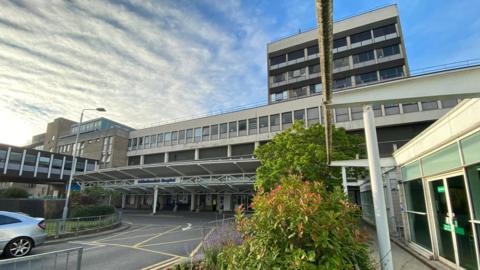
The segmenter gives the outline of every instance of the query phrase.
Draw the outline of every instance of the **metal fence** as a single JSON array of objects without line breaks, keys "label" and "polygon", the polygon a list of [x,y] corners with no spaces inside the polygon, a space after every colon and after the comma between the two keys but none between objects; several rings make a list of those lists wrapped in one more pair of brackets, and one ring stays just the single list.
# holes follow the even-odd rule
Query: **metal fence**
[{"label": "metal fence", "polygon": [[26,256],[26,257],[17,258],[2,260],[0,260],[0,270],[55,270],[60,269],[77,270],[81,270],[82,258],[83,252],[83,248],[79,247],[77,248],[67,249],[35,255]]},{"label": "metal fence", "polygon": [[49,237],[58,238],[62,236],[73,235],[77,235],[81,232],[95,230],[97,230],[115,225],[120,223],[122,216],[121,212],[115,212],[114,214],[108,215],[86,217],[70,218],[65,221],[61,219],[46,220],[46,232]]}]

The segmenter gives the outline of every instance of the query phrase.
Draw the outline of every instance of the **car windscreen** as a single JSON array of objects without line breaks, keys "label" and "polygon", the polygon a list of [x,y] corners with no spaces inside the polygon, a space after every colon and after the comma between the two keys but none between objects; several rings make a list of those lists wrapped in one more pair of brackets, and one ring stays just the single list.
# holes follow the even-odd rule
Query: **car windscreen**
[{"label": "car windscreen", "polygon": [[0,215],[0,225],[5,225],[17,223],[21,222],[20,220],[15,218],[3,215]]}]

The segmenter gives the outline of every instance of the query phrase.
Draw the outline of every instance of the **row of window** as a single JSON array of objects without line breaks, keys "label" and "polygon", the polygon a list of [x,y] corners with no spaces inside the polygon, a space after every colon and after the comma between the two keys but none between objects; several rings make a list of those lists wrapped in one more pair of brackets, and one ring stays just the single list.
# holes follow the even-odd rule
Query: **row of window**
[{"label": "row of window", "polygon": [[270,101],[272,102],[276,102],[297,98],[314,95],[321,94],[322,88],[322,84],[312,84],[312,85],[300,87],[295,89],[285,90],[281,92],[276,93],[272,93],[270,96]]},{"label": "row of window", "polygon": [[[379,81],[383,81],[403,77],[404,75],[403,66],[397,66],[399,67],[394,67],[366,73],[358,74],[353,77],[355,81],[355,85],[359,86],[360,85],[368,84]],[[352,77],[349,76],[344,78],[333,80],[333,89],[340,89],[345,88],[352,87]]]},{"label": "row of window", "polygon": [[320,65],[318,64],[315,64],[311,65],[307,66],[309,67],[304,67],[297,69],[274,75],[270,77],[271,83],[277,83],[282,82],[287,80],[298,79],[305,79],[307,75],[307,68],[308,70],[308,75],[317,74],[321,73],[320,72]]},{"label": "row of window", "polygon": [[[350,36],[350,44],[354,46],[363,42],[375,39],[387,36],[393,34],[397,33],[395,24],[389,25],[361,32]],[[270,66],[276,65],[290,61],[296,60],[305,57],[305,49],[300,49],[291,52],[270,58]],[[333,48],[335,53],[339,49],[344,48],[345,50],[348,45],[347,37],[341,37],[343,38],[338,38],[333,41]],[[308,56],[316,54],[319,52],[318,45],[314,45],[306,48],[306,55]]]}]

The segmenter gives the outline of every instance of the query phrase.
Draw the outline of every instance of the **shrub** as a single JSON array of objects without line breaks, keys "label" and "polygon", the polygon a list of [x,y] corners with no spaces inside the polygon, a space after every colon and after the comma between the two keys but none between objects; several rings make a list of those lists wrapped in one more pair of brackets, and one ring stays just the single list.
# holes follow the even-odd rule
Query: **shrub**
[{"label": "shrub", "polygon": [[0,191],[0,198],[28,198],[30,195],[27,191],[21,188],[13,187],[11,187]]},{"label": "shrub", "polygon": [[107,205],[89,205],[85,206],[77,206],[72,209],[71,213],[71,217],[86,217],[97,216],[113,214],[115,212],[115,208],[113,206]]},{"label": "shrub", "polygon": [[233,244],[225,247],[219,257],[225,269],[354,269],[356,264],[362,269],[372,269],[365,240],[366,234],[361,233],[358,226],[360,211],[354,204],[350,203],[338,187],[328,192],[323,182],[303,182],[299,176],[289,176],[280,181],[280,185],[270,192],[264,192],[261,188],[252,202],[256,212],[249,218],[245,218],[242,211],[237,212],[237,226],[243,237],[242,245],[237,246]]}]

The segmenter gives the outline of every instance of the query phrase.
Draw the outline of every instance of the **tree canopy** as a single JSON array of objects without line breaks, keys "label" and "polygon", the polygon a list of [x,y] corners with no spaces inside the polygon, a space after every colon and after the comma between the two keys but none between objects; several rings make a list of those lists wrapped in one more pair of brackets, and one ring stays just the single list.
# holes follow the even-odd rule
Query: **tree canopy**
[{"label": "tree canopy", "polygon": [[[305,128],[302,122],[296,122],[291,128],[277,135],[268,143],[261,146],[255,151],[255,156],[261,162],[261,166],[257,170],[257,174],[256,189],[260,188],[266,191],[273,189],[281,178],[290,175],[298,175],[304,181],[316,181],[320,179],[325,182],[325,186],[330,189],[335,186],[338,186],[341,182],[341,169],[327,166],[326,161],[325,135],[323,126],[318,124]],[[364,139],[360,136],[347,134],[343,128],[337,128],[333,127],[333,138],[332,160],[342,160],[353,159],[358,155],[363,156],[365,152],[363,145]]]}]

